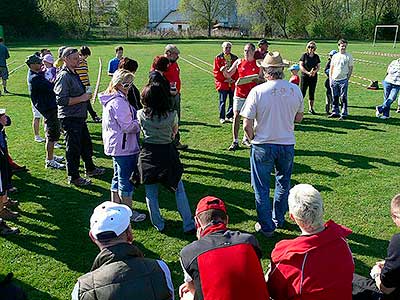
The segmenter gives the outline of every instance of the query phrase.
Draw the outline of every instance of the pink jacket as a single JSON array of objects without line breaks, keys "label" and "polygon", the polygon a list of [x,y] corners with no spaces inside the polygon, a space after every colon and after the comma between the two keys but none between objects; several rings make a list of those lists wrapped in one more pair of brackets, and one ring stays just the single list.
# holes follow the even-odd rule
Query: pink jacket
[{"label": "pink jacket", "polygon": [[99,100],[103,106],[102,123],[102,134],[104,146],[104,154],[111,156],[126,156],[136,154],[140,151],[138,143],[138,134],[140,131],[140,127],[136,115],[136,110],[128,102],[126,97],[123,93],[119,92],[118,93],[109,95],[110,94],[99,94]]}]

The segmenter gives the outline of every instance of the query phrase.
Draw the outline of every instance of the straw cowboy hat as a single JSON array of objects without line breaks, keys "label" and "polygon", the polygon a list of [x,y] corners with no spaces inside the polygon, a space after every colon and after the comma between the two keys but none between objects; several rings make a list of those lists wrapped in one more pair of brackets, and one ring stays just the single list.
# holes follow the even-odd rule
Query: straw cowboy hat
[{"label": "straw cowboy hat", "polygon": [[257,60],[257,65],[260,67],[287,67],[289,66],[289,62],[287,60],[283,60],[279,52],[268,52],[263,60]]}]

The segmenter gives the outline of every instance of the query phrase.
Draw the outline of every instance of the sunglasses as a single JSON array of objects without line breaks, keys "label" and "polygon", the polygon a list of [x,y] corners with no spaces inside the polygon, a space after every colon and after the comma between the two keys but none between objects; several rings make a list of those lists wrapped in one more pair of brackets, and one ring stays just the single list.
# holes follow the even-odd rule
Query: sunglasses
[{"label": "sunglasses", "polygon": [[311,49],[315,49],[315,46],[309,46],[306,48]]},{"label": "sunglasses", "polygon": [[132,86],[133,82],[129,82],[127,83],[122,83],[121,85],[124,89],[128,89]]}]

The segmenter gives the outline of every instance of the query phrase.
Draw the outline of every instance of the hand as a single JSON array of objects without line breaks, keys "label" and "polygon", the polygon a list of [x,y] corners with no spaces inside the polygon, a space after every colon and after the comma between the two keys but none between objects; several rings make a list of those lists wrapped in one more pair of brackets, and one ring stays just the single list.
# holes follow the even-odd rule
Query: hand
[{"label": "hand", "polygon": [[90,93],[86,93],[81,96],[82,98],[82,102],[84,102],[88,101],[92,98],[92,94]]},{"label": "hand", "polygon": [[381,270],[383,268],[385,261],[383,260],[384,261],[380,261],[376,262],[376,266],[378,266]]},{"label": "hand", "polygon": [[180,285],[179,290],[179,297],[183,297],[184,294],[190,292],[189,287],[188,289],[188,284],[186,283],[184,283]]},{"label": "hand", "polygon": [[221,72],[225,71],[227,68],[226,64],[224,67],[223,65],[220,69]]},{"label": "hand", "polygon": [[1,125],[6,126],[7,124],[7,116],[4,114],[0,116],[0,123]]}]

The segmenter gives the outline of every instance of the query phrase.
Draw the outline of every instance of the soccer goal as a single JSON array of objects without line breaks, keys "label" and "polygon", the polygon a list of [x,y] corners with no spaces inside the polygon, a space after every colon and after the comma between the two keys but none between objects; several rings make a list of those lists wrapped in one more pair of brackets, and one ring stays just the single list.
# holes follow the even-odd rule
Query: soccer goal
[{"label": "soccer goal", "polygon": [[393,44],[393,48],[396,48],[396,44],[397,38],[398,33],[399,25],[376,25],[374,35],[373,46],[375,46],[377,33],[378,28],[396,28],[394,40]]}]

